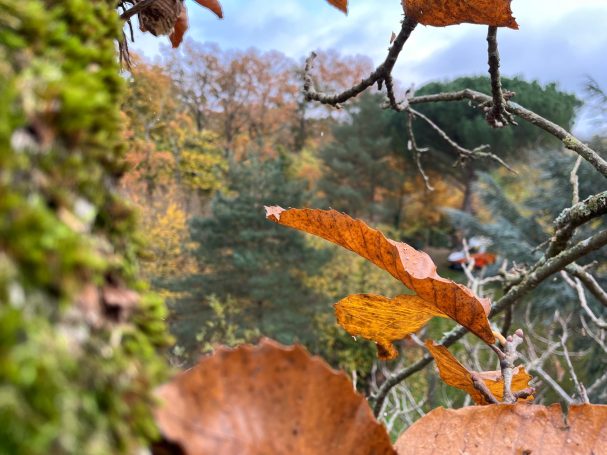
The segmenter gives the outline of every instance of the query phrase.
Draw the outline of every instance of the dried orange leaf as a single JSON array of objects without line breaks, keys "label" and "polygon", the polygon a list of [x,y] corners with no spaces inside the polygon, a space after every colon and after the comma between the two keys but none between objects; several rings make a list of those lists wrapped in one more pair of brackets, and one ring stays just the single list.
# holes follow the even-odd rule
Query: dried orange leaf
[{"label": "dried orange leaf", "polygon": [[433,316],[447,317],[432,304],[415,295],[403,295],[390,299],[382,296],[369,294],[359,294],[346,297],[334,305],[338,323],[350,334],[354,336],[359,336],[376,341],[380,358],[386,360],[395,358],[398,354],[392,343],[420,330]]},{"label": "dried orange leaf", "polygon": [[394,454],[390,439],[383,426],[376,421],[365,399],[355,391],[345,374],[331,369],[322,359],[310,356],[301,345],[288,348],[266,339],[257,346],[242,346],[233,350],[219,349],[212,355],[201,360],[197,366],[180,374],[157,391],[161,404],[154,414],[163,438],[181,447],[186,454],[258,455],[265,454],[332,454],[337,453]]},{"label": "dried orange leaf", "polygon": [[424,25],[441,26],[454,25],[464,23],[470,23],[519,29],[511,10],[511,0],[469,0],[465,1],[459,0],[403,0],[404,9],[407,16]]},{"label": "dried orange leaf", "polygon": [[397,440],[395,447],[399,455],[451,454],[486,455],[506,455],[517,454],[550,455],[596,454],[604,453],[607,446],[607,405],[585,405],[571,406],[567,418],[564,418],[560,405],[556,404],[549,407],[519,403],[510,405],[505,404],[448,410],[441,407],[433,410],[409,427]]},{"label": "dried orange leaf", "polygon": [[327,0],[330,4],[334,6],[338,9],[347,14],[348,10],[348,0]]},{"label": "dried orange leaf", "polygon": [[221,5],[219,1],[217,0],[194,0],[195,2],[204,7],[207,8],[217,15],[219,18],[223,18],[223,14]]},{"label": "dried orange leaf", "polygon": [[188,19],[187,10],[184,4],[181,7],[181,12],[175,23],[173,30],[169,37],[173,48],[177,48],[181,43],[183,41],[183,37],[188,28]]},{"label": "dried orange leaf", "polygon": [[[475,388],[471,372],[464,367],[450,352],[447,348],[428,339],[425,344],[434,358],[436,362],[441,377],[446,384],[464,391],[468,393],[477,404],[485,405],[489,404],[481,393]],[[487,371],[485,372],[476,372],[498,401],[503,401],[503,379],[500,371]],[[529,387],[529,382],[532,378],[523,367],[517,367],[514,371],[512,382],[512,392],[520,391]],[[519,399],[519,401],[529,401],[532,397],[525,399]]]},{"label": "dried orange leaf", "polygon": [[404,243],[387,239],[381,232],[371,228],[361,221],[353,219],[347,215],[334,210],[292,209],[285,210],[278,206],[266,207],[266,217],[271,221],[316,235],[353,251],[388,272],[423,299],[432,304],[443,313],[465,327],[488,343],[494,343],[495,339],[487,318],[490,307],[489,300],[477,298],[467,287],[438,276],[435,265],[426,253],[419,251]]}]

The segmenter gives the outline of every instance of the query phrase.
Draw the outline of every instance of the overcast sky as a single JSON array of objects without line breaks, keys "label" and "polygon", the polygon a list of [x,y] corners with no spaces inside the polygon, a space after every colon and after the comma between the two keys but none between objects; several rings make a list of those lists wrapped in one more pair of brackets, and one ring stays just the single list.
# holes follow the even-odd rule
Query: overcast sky
[{"label": "overcast sky", "polygon": [[[202,42],[206,41],[217,42],[223,49],[255,47],[264,50],[274,49],[296,59],[307,55],[311,50],[334,48],[345,54],[362,54],[370,57],[376,64],[381,62],[385,57],[392,31],[398,32],[402,15],[400,0],[350,0],[350,10],[347,16],[331,6],[324,0],[222,0],[225,18],[220,20],[207,10],[188,0],[187,4],[190,18],[190,29],[187,36]],[[558,82],[562,89],[580,93],[587,75],[596,79],[604,88],[607,84],[607,0],[513,0],[512,9],[521,30],[500,29],[498,35],[502,60],[502,73],[507,76],[519,75],[544,82]],[[405,46],[395,70],[395,76],[406,86],[414,83],[418,86],[430,80],[447,79],[463,75],[486,74],[486,27],[475,25],[462,25],[442,28],[418,26]],[[133,48],[152,58],[157,53],[159,44],[168,38],[154,39],[147,34],[137,36]]]}]

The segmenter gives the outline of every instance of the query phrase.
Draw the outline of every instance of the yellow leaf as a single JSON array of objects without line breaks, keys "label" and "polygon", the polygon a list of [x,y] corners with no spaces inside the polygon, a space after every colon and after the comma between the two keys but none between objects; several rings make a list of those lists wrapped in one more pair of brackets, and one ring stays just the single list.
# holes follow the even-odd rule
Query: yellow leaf
[{"label": "yellow leaf", "polygon": [[[475,388],[471,373],[476,373],[483,381],[487,387],[498,401],[503,401],[503,379],[500,371],[471,372],[464,367],[450,352],[447,348],[428,339],[425,344],[428,349],[435,360],[441,377],[446,384],[455,387],[468,393],[477,404],[485,405],[489,404],[482,394]],[[532,378],[523,367],[517,367],[514,371],[512,382],[512,392],[517,392],[529,387],[529,382]],[[530,397],[526,399],[518,399],[523,402],[534,398]]]},{"label": "yellow leaf", "polygon": [[437,316],[442,317],[447,317],[432,304],[415,295],[401,295],[391,299],[382,296],[369,294],[359,294],[346,297],[334,305],[338,323],[350,334],[372,340],[377,343],[379,358],[387,360],[397,357],[397,352],[392,343],[418,331],[433,317]]}]

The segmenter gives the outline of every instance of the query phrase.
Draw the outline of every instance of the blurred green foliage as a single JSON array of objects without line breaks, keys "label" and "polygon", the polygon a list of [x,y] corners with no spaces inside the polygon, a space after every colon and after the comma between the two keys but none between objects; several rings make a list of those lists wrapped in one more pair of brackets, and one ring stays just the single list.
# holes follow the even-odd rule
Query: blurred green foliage
[{"label": "blurred green foliage", "polygon": [[[115,184],[123,169],[120,107],[124,85],[118,68],[115,45],[121,29],[113,1],[0,0],[0,454],[90,454],[131,453],[157,433],[151,415],[153,387],[165,378],[167,368],[159,352],[170,342],[163,321],[165,310],[163,302],[139,280],[137,258],[142,248],[132,210],[117,192]],[[100,303],[100,297],[83,297],[85,289],[100,289],[111,285],[125,296],[137,292],[137,305],[126,319],[115,320]],[[87,317],[85,304],[93,305],[94,316],[103,322],[94,325]]]}]

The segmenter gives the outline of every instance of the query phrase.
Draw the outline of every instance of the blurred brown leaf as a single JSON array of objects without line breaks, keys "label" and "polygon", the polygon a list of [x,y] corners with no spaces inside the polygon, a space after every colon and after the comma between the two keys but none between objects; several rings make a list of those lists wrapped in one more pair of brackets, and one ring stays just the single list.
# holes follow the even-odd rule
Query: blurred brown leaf
[{"label": "blurred brown leaf", "polygon": [[607,405],[574,405],[570,407],[568,416],[564,418],[560,405],[556,404],[547,407],[522,403],[465,408],[454,410],[437,408],[416,422],[398,438],[395,447],[399,455],[451,454],[484,455],[510,455],[515,454],[546,455],[603,454],[607,445]]},{"label": "blurred brown leaf", "polygon": [[330,4],[334,6],[338,9],[347,14],[348,10],[348,0],[327,0]]},{"label": "blurred brown leaf", "polygon": [[403,0],[403,5],[407,16],[424,25],[439,26],[445,26],[466,23],[481,24],[519,29],[511,10],[511,0],[470,0],[466,1],[456,0]]},{"label": "blurred brown leaf", "polygon": [[466,287],[438,276],[435,265],[426,253],[419,251],[404,243],[387,239],[381,232],[371,228],[364,223],[334,210],[296,209],[285,210],[278,206],[266,207],[266,217],[271,221],[316,235],[353,251],[386,271],[399,280],[433,308],[464,326],[488,343],[494,343],[495,339],[487,318],[491,306],[487,299],[479,299]]},{"label": "blurred brown leaf", "polygon": [[[485,405],[489,404],[481,393],[475,388],[472,376],[473,373],[477,374],[483,381],[487,387],[498,401],[503,401],[503,390],[504,382],[500,371],[471,372],[464,367],[450,352],[447,348],[428,339],[425,344],[434,358],[441,377],[445,383],[453,387],[463,390],[469,394],[477,404]],[[532,378],[523,367],[518,367],[514,369],[512,382],[512,392],[520,391],[529,387],[529,382]],[[526,399],[519,399],[519,401],[529,401],[534,398],[530,397]]]},{"label": "blurred brown leaf", "polygon": [[188,17],[187,10],[184,3],[181,8],[181,12],[175,23],[174,28],[169,37],[173,48],[177,48],[183,40],[184,35],[188,28]]},{"label": "blurred brown leaf", "polygon": [[360,294],[348,296],[335,304],[335,311],[338,323],[350,334],[354,336],[361,336],[377,343],[379,357],[385,360],[394,359],[398,354],[392,343],[393,341],[400,340],[422,328],[434,316],[447,317],[433,304],[413,295],[401,295],[391,299],[378,295]]},{"label": "blurred brown leaf", "polygon": [[383,426],[376,421],[365,399],[353,390],[353,386],[344,374],[331,369],[322,359],[310,356],[302,346],[284,347],[270,340],[264,340],[257,346],[241,346],[233,350],[220,348],[213,355],[203,358],[197,366],[178,375],[168,384],[161,387],[157,393],[162,403],[155,413],[157,423],[164,438],[180,446],[186,454],[259,455],[266,454],[394,454],[390,440]]}]

